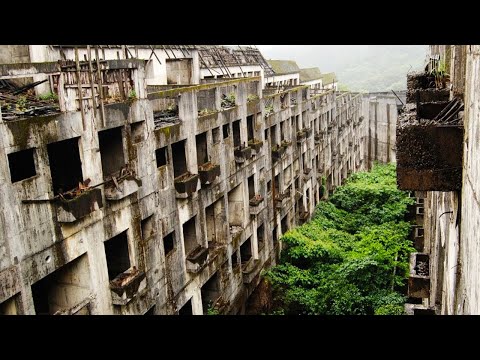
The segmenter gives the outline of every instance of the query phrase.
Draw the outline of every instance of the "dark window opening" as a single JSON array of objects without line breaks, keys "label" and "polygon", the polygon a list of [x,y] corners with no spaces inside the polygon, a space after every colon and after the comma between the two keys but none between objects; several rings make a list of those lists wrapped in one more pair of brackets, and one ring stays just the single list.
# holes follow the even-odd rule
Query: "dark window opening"
[{"label": "dark window opening", "polygon": [[254,175],[250,175],[252,176],[248,177],[248,187],[249,199],[251,199],[255,196],[254,179]]},{"label": "dark window opening", "polygon": [[[32,285],[32,294],[36,315],[43,315],[54,314],[58,311],[68,310],[75,306],[90,295],[90,282],[87,255],[83,255],[58,269]],[[80,310],[77,314],[89,314],[88,308]]]},{"label": "dark window opening", "polygon": [[265,243],[264,232],[264,226],[262,223],[257,229],[257,237],[258,249],[262,249],[263,248]]},{"label": "dark window opening", "polygon": [[162,166],[167,165],[168,162],[167,147],[163,147],[155,150],[156,162],[157,168]]},{"label": "dark window opening", "polygon": [[268,129],[265,129],[264,132],[264,137],[265,141],[268,141],[268,137],[269,133]]},{"label": "dark window opening", "polygon": [[130,125],[132,142],[135,143],[139,143],[143,141],[144,141],[144,133],[145,121],[140,121]]},{"label": "dark window opening", "polygon": [[163,239],[164,255],[166,256],[171,252],[173,251],[175,247],[174,236],[174,232],[169,233],[171,234],[166,235]]},{"label": "dark window opening", "polygon": [[271,128],[271,141],[272,147],[277,144],[277,136],[276,125],[273,125]]},{"label": "dark window opening", "polygon": [[78,143],[79,137],[71,139],[65,140],[47,145],[47,149],[49,160],[53,189],[55,195],[76,188],[83,179]]},{"label": "dark window opening", "polygon": [[296,191],[300,191],[299,182],[299,178],[298,176],[295,180],[295,189]]},{"label": "dark window opening", "polygon": [[121,170],[121,168],[125,165],[125,161],[123,148],[122,131],[122,127],[119,127],[111,129],[98,132],[103,174],[104,178],[105,178]]},{"label": "dark window opening", "polygon": [[242,265],[246,263],[251,259],[252,255],[251,242],[251,238],[248,238],[240,247],[240,256],[242,264]]},{"label": "dark window opening", "polygon": [[196,140],[197,160],[197,165],[199,166],[207,162],[208,162],[207,139],[207,133],[205,132],[198,135],[196,135]]},{"label": "dark window opening", "polygon": [[218,272],[217,272],[201,287],[201,293],[203,309],[204,314],[207,314],[208,309],[214,306],[215,302],[217,301],[220,296],[220,288]]},{"label": "dark window opening", "polygon": [[272,239],[274,244],[276,244],[278,240],[277,235],[277,227],[274,227],[273,231],[272,232]]},{"label": "dark window opening", "polygon": [[127,232],[125,231],[118,235],[104,242],[107,264],[109,280],[113,279],[130,268],[131,267],[128,247],[128,243]]},{"label": "dark window opening", "polygon": [[187,167],[185,151],[185,140],[172,144],[172,154],[173,158],[174,176],[176,178],[186,173],[187,171]]},{"label": "dark window opening", "polygon": [[247,116],[247,131],[248,139],[249,141],[254,139],[254,119],[253,115],[249,115],[251,116]]},{"label": "dark window opening", "polygon": [[281,226],[282,234],[285,234],[288,230],[288,225],[287,216],[283,216],[285,217],[281,220]]},{"label": "dark window opening", "polygon": [[232,268],[233,268],[238,265],[239,261],[238,256],[238,251],[234,251],[231,256],[231,264]]},{"label": "dark window opening", "polygon": [[219,127],[215,127],[217,128],[212,129],[212,135],[213,143],[217,143],[220,142],[220,131]]},{"label": "dark window opening", "polygon": [[196,215],[189,220],[185,223],[183,225],[183,233],[185,250],[185,254],[186,256],[198,246],[196,232]]},{"label": "dark window opening", "polygon": [[275,193],[277,196],[280,192],[279,175],[276,175],[274,178],[274,187]]},{"label": "dark window opening", "polygon": [[8,160],[10,172],[11,182],[13,183],[32,177],[36,175],[35,163],[34,158],[34,148],[24,150],[8,154]]},{"label": "dark window opening", "polygon": [[193,315],[192,308],[191,300],[190,298],[179,310],[178,315]]},{"label": "dark window opening", "polygon": [[154,219],[154,215],[151,215],[141,221],[141,225],[142,237],[144,240],[149,238],[156,232],[156,228]]},{"label": "dark window opening", "polygon": [[229,128],[229,124],[224,124],[222,128],[223,132],[223,139],[225,139],[229,137],[230,130]]},{"label": "dark window opening", "polygon": [[300,119],[298,114],[295,118],[295,127],[297,132],[300,131]]},{"label": "dark window opening", "polygon": [[240,125],[240,120],[238,120],[233,122],[233,133],[234,147],[239,147],[241,144]]},{"label": "dark window opening", "polygon": [[267,192],[270,193],[272,189],[271,184],[271,180],[270,180],[268,181],[267,182]]},{"label": "dark window opening", "polygon": [[283,122],[280,122],[280,131],[281,141],[284,141],[285,139],[285,121],[281,121]]}]

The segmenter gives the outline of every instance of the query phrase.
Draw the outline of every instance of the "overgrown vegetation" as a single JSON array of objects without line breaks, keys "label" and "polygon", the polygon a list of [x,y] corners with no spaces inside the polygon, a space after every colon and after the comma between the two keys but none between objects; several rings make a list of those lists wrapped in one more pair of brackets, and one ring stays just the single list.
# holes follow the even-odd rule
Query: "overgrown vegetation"
[{"label": "overgrown vegetation", "polygon": [[390,315],[402,314],[405,298],[402,294],[405,289],[408,272],[408,263],[409,253],[414,251],[408,238],[410,224],[402,220],[409,204],[414,202],[406,193],[397,189],[395,165],[376,165],[372,171],[354,174],[347,180],[345,184],[337,189],[329,201],[320,202],[311,221],[284,234],[282,240],[286,246],[282,253],[279,264],[266,273],[267,279],[271,282],[273,291],[273,314],[307,314],[340,315],[367,314]]}]

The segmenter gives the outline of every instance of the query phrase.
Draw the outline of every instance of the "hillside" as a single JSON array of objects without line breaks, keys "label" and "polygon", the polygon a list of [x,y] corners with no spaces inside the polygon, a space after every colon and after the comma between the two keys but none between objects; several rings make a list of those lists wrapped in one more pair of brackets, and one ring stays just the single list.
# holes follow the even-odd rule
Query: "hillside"
[{"label": "hillside", "polygon": [[427,47],[415,45],[384,45],[380,46],[369,46],[366,56],[354,63],[346,66],[338,71],[337,75],[340,83],[353,91],[369,91],[373,92],[377,91],[400,90],[406,89],[406,74],[408,71],[421,69],[424,63]]}]

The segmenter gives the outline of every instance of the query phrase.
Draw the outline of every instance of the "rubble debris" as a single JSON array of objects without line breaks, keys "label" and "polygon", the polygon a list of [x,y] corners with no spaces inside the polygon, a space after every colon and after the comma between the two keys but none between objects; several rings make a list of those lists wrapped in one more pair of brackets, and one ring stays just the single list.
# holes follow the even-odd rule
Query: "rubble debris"
[{"label": "rubble debris", "polygon": [[52,93],[51,96],[46,96],[42,99],[35,96],[33,88],[48,80],[34,82],[21,87],[19,87],[9,80],[0,80],[0,102],[2,117],[3,120],[12,120],[20,117],[45,116],[56,114],[60,112],[59,105],[55,94]]}]

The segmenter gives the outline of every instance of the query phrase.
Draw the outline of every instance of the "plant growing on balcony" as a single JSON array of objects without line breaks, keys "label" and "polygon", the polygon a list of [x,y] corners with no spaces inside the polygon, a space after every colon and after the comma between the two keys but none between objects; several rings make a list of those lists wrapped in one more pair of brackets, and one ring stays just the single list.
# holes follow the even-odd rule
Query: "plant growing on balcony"
[{"label": "plant growing on balcony", "polygon": [[215,113],[216,111],[217,110],[205,108],[198,111],[198,116],[203,116]]},{"label": "plant growing on balcony", "polygon": [[259,99],[258,95],[254,94],[249,94],[247,97],[247,102],[251,102],[255,101]]},{"label": "plant growing on balcony", "polygon": [[267,117],[272,114],[273,114],[274,109],[273,105],[269,105],[265,107],[265,117]]},{"label": "plant growing on balcony", "polygon": [[231,93],[227,95],[223,94],[222,93],[221,107],[223,108],[227,108],[234,107],[236,104],[236,98],[235,93]]}]

